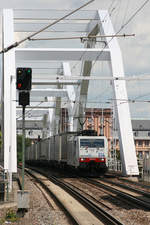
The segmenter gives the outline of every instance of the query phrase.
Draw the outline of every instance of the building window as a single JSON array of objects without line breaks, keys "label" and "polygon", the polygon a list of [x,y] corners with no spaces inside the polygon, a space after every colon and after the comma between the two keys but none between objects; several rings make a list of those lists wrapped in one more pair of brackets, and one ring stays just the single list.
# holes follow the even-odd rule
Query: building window
[{"label": "building window", "polygon": [[143,152],[142,151],[138,151],[138,156],[141,160],[143,157]]},{"label": "building window", "polygon": [[148,157],[149,157],[150,153],[149,151],[145,151],[145,156]]},{"label": "building window", "polygon": [[148,132],[148,136],[150,136],[150,132]]},{"label": "building window", "polygon": [[138,136],[138,131],[134,132],[134,135],[135,137]]},{"label": "building window", "polygon": [[149,140],[145,140],[145,146],[149,146]]},{"label": "building window", "polygon": [[92,118],[90,117],[88,117],[88,123],[92,123]]},{"label": "building window", "polygon": [[141,140],[138,141],[138,146],[142,146],[143,145],[143,141]]}]

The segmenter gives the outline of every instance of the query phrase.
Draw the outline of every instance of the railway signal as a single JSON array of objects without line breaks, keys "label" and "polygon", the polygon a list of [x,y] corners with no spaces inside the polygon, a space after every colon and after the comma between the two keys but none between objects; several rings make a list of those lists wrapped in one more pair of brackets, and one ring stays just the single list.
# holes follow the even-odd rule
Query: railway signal
[{"label": "railway signal", "polygon": [[16,88],[19,92],[19,105],[22,105],[22,191],[24,194],[24,176],[25,158],[25,107],[30,104],[30,92],[32,84],[32,69],[30,68],[20,68],[20,67],[16,69]]},{"label": "railway signal", "polygon": [[32,69],[30,68],[17,68],[16,72],[17,76],[16,88],[20,91],[25,90],[29,91],[31,90],[32,76]]},{"label": "railway signal", "polygon": [[32,82],[32,69],[30,68],[17,68],[16,73],[16,87],[19,92],[19,105],[21,105],[25,107],[25,106],[30,104],[30,95],[29,91],[31,90]]}]

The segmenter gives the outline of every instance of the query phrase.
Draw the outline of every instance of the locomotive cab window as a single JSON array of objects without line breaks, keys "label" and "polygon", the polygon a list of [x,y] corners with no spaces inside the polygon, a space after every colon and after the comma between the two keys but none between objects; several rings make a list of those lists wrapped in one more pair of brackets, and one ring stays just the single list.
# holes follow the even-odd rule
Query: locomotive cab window
[{"label": "locomotive cab window", "polygon": [[80,142],[80,147],[84,147],[95,148],[104,148],[104,139],[81,139]]}]

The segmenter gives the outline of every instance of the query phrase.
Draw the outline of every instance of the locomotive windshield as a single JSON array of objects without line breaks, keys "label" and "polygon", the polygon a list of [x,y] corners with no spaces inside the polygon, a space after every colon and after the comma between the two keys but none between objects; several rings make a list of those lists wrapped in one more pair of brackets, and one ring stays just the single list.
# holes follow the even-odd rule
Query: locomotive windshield
[{"label": "locomotive windshield", "polygon": [[104,148],[104,139],[80,139],[80,147],[84,147],[95,148]]}]

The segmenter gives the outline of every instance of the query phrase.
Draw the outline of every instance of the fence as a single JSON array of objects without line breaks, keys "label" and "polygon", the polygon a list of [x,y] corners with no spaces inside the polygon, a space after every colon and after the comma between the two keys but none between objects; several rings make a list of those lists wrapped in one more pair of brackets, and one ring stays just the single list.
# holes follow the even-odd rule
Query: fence
[{"label": "fence", "polygon": [[5,172],[2,166],[0,166],[0,203],[4,202],[9,200],[8,185],[8,173]]},{"label": "fence", "polygon": [[143,161],[143,180],[145,181],[150,182],[150,156],[146,156]]},{"label": "fence", "polygon": [[108,170],[113,171],[117,171],[121,172],[122,170],[122,165],[120,160],[114,160],[113,158],[109,158],[108,161]]}]

